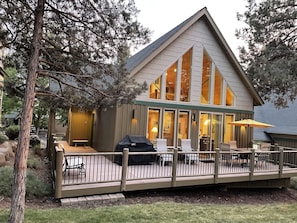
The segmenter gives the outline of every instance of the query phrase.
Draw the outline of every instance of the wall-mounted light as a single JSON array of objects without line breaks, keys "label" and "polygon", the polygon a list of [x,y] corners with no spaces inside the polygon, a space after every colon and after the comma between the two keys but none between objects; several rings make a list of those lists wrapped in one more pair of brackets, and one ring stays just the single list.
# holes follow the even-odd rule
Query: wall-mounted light
[{"label": "wall-mounted light", "polygon": [[193,113],[191,117],[193,123],[194,122],[196,121],[195,113]]},{"label": "wall-mounted light", "polygon": [[135,119],[135,109],[133,109],[132,112],[132,120]]}]

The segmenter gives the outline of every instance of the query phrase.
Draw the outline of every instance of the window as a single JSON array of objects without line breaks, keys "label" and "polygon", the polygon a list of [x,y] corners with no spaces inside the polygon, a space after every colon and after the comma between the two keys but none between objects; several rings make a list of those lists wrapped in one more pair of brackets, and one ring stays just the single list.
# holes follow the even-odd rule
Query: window
[{"label": "window", "polygon": [[227,86],[226,91],[226,106],[233,106],[234,104],[234,96],[233,91],[229,88],[231,87]]},{"label": "window", "polygon": [[150,85],[150,98],[156,99],[160,99],[161,97],[161,88],[162,76],[159,77],[159,78]]},{"label": "window", "polygon": [[181,144],[180,139],[187,139],[189,138],[188,133],[189,135],[189,112],[185,111],[181,111],[179,112],[178,121],[178,146],[182,145]]},{"label": "window", "polygon": [[212,151],[219,146],[222,139],[222,114],[201,113],[200,116],[200,131],[199,135],[200,141],[200,150],[205,151]]},{"label": "window", "polygon": [[211,79],[211,66],[212,62],[210,58],[204,50],[203,59],[202,75],[202,79],[201,96],[201,103],[204,104],[208,104],[210,103],[210,99]]},{"label": "window", "polygon": [[191,69],[192,53],[192,49],[191,49],[185,53],[182,58],[182,63],[181,78],[181,82],[180,97],[180,101],[183,101],[188,102],[189,100],[190,87]]},{"label": "window", "polygon": [[234,115],[232,115],[226,114],[225,117],[225,122],[224,120],[225,125],[224,130],[224,143],[228,143],[230,141],[234,140],[233,131],[233,126],[227,123],[233,122],[231,121],[234,121]]},{"label": "window", "polygon": [[176,77],[177,67],[177,63],[175,63],[167,70],[166,75],[166,100],[175,100],[176,86]]},{"label": "window", "polygon": [[223,80],[222,82],[222,77],[217,68],[215,70],[215,74],[214,91],[214,97],[213,101],[215,105],[221,105],[222,103],[222,86]]},{"label": "window", "polygon": [[148,114],[148,124],[147,133],[147,137],[151,142],[155,142],[159,135],[159,131],[160,115],[160,110],[158,109],[149,109]]},{"label": "window", "polygon": [[165,110],[164,114],[163,123],[163,138],[166,138],[167,140],[167,145],[170,146],[174,146],[175,132],[175,111],[173,110]]}]

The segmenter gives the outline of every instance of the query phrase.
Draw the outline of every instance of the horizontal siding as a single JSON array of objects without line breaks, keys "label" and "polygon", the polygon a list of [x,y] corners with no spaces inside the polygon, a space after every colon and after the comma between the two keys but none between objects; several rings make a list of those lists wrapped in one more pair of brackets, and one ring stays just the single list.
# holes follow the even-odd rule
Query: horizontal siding
[{"label": "horizontal siding", "polygon": [[[253,111],[253,99],[228,59],[225,52],[222,49],[205,22],[200,20],[186,31],[164,50],[135,75],[135,79],[140,82],[146,81],[149,86],[154,81],[185,53],[190,47],[193,47],[193,55],[191,87],[191,102],[186,103],[190,105],[200,105],[201,83],[202,60],[203,52],[203,47],[207,51],[213,62],[221,74],[233,91],[236,97],[236,109]],[[148,97],[148,91],[137,97],[137,100],[153,100]],[[165,102],[161,100],[155,100],[158,101]]]}]

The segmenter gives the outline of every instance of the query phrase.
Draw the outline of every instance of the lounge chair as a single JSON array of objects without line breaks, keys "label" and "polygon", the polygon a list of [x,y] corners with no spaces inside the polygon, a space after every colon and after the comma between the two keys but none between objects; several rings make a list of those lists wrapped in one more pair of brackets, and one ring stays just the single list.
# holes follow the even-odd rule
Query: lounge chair
[{"label": "lounge chair", "polygon": [[173,160],[173,154],[165,154],[165,152],[169,152],[167,150],[167,139],[161,139],[157,138],[157,149],[156,147],[157,152],[160,152],[160,154],[158,154],[159,160],[159,164],[163,166],[165,165],[165,162],[171,162],[172,164]]},{"label": "lounge chair", "polygon": [[185,155],[185,164],[189,164],[199,161],[199,157],[197,153],[193,153],[193,150],[191,146],[191,139],[181,139],[181,150],[184,152],[188,152]]},{"label": "lounge chair", "polygon": [[[85,164],[82,159],[81,157],[77,157],[75,156],[71,157],[69,156],[65,156],[65,150],[63,145],[62,143],[63,157],[63,172],[64,176],[66,174],[67,170],[75,169],[79,170],[79,174],[86,176],[86,173]],[[70,173],[68,170],[68,175],[70,175]]]}]

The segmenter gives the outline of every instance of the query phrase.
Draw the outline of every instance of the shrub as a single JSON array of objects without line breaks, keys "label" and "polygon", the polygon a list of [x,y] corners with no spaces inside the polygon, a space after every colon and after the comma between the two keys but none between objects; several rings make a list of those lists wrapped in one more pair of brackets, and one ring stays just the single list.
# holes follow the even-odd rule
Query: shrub
[{"label": "shrub", "polygon": [[33,158],[28,158],[27,163],[27,167],[32,169],[36,169],[40,167],[41,166],[40,161],[39,159]]},{"label": "shrub", "polygon": [[[26,190],[26,198],[43,197],[41,196],[49,195],[51,192],[51,185],[49,184],[44,183],[40,178],[31,171],[28,169],[27,173]],[[10,197],[12,196],[12,192],[13,172],[13,168],[11,167],[1,167],[0,170],[0,195]]]},{"label": "shrub", "polygon": [[32,172],[33,171],[28,170],[27,176],[26,191],[26,198],[43,197],[41,196],[49,195],[51,192],[51,186],[41,181],[39,177]]},{"label": "shrub", "polygon": [[0,167],[0,195],[2,195],[8,197],[12,195],[12,189],[11,191],[13,179],[13,168],[8,166],[4,166],[6,167]]},{"label": "shrub", "polygon": [[8,140],[8,137],[2,132],[0,132],[0,144],[1,144]]},{"label": "shrub", "polygon": [[35,147],[33,146],[40,145],[40,139],[38,135],[30,135],[30,146]]},{"label": "shrub", "polygon": [[297,191],[297,177],[292,177],[290,180],[290,187],[296,189]]},{"label": "shrub", "polygon": [[14,139],[18,138],[19,133],[20,129],[18,125],[10,125],[12,126],[8,126],[5,131],[6,134],[10,140],[16,140]]},{"label": "shrub", "polygon": [[42,155],[42,151],[40,145],[41,144],[36,144],[38,145],[34,145],[32,149],[34,153],[35,154],[41,156]]}]

